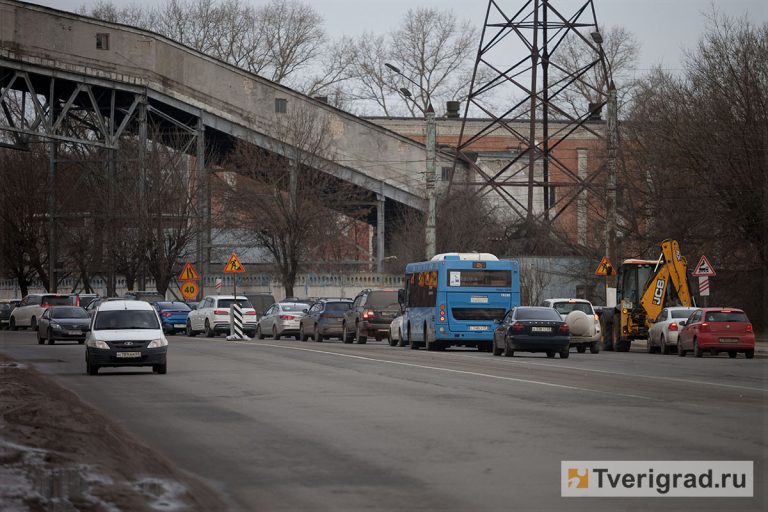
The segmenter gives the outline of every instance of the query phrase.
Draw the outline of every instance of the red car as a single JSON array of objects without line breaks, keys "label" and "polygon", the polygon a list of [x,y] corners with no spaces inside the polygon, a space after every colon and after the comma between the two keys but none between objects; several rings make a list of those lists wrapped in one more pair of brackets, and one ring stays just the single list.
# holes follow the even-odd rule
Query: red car
[{"label": "red car", "polygon": [[752,326],[743,310],[731,308],[702,308],[693,312],[680,332],[678,340],[678,355],[684,357],[688,351],[693,351],[696,357],[701,357],[705,351],[715,355],[725,351],[731,358],[735,358],[738,352],[744,352],[746,357],[750,359],[754,357],[755,343],[755,337]]}]

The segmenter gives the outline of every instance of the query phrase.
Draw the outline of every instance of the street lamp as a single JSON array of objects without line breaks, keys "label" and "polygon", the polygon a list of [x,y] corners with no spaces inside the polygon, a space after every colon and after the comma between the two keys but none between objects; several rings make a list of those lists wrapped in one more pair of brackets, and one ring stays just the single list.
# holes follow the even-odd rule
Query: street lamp
[{"label": "street lamp", "polygon": [[400,95],[411,100],[424,115],[426,120],[426,150],[427,154],[426,165],[426,193],[428,205],[427,219],[425,231],[426,253],[426,260],[432,259],[436,252],[436,123],[435,114],[428,92],[417,83],[402,73],[400,69],[389,63],[385,63],[385,66],[417,87],[429,99],[426,111],[414,100],[411,91],[404,87],[399,88]]}]

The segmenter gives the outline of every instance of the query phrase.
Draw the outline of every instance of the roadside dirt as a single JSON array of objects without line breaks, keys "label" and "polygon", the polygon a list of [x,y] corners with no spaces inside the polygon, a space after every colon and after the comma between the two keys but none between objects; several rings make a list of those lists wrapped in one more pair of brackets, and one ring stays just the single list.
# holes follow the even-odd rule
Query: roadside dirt
[{"label": "roadside dirt", "polygon": [[215,511],[230,509],[226,501],[203,482],[174,468],[172,464],[97,411],[81,402],[78,397],[29,367],[15,363],[0,355],[0,510],[7,511]]}]

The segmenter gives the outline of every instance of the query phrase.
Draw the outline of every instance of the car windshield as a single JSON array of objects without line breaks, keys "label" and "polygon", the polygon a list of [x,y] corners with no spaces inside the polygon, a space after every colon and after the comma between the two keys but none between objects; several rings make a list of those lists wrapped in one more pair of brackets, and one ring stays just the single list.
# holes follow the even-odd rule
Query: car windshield
[{"label": "car windshield", "polygon": [[556,311],[562,315],[566,315],[573,311],[580,311],[586,313],[588,316],[593,314],[591,305],[589,303],[579,302],[556,302],[553,306]]},{"label": "car windshield", "polygon": [[707,312],[705,321],[710,322],[748,322],[746,314],[742,312],[738,311],[719,311],[715,312]]},{"label": "car windshield", "polygon": [[[217,308],[228,308],[235,302],[234,299],[219,299],[218,303]],[[238,299],[237,304],[243,308],[251,308],[253,307],[249,301],[245,299]]]},{"label": "car windshield", "polygon": [[692,313],[693,309],[688,309],[690,310],[672,310],[671,313],[671,318],[683,319],[687,319],[690,315]]},{"label": "car windshield", "polygon": [[327,302],[325,307],[325,311],[344,311],[349,310],[351,306],[351,302]]},{"label": "car windshield", "polygon": [[560,315],[554,309],[548,308],[519,308],[514,315],[515,320],[561,320]]},{"label": "car windshield", "polygon": [[191,311],[191,309],[186,303],[180,302],[158,302],[157,305],[160,310],[188,311]]},{"label": "car windshield", "polygon": [[56,307],[51,310],[51,318],[56,319],[88,319],[89,317],[87,313],[83,308],[79,307]]},{"label": "car windshield", "polygon": [[151,329],[160,329],[155,311],[139,310],[114,310],[112,311],[101,311],[97,314],[95,323],[94,330]]},{"label": "car windshield", "polygon": [[370,293],[366,301],[365,306],[369,307],[384,308],[399,308],[397,292],[393,290],[391,291],[375,291]]}]

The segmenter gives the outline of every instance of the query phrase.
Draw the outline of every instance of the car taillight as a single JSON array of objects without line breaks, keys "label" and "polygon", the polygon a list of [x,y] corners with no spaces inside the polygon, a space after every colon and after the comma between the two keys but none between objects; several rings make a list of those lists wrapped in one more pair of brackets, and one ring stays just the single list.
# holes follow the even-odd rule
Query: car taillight
[{"label": "car taillight", "polygon": [[283,320],[292,320],[296,318],[295,316],[289,315],[280,315],[279,318]]},{"label": "car taillight", "polygon": [[373,310],[367,309],[365,311],[364,309],[363,316],[362,314],[363,319],[369,319],[375,317],[375,313]]},{"label": "car taillight", "polygon": [[51,306],[49,303],[42,303],[41,306],[43,308],[47,308]]},{"label": "car taillight", "polygon": [[750,333],[753,332],[753,328],[752,324],[747,324],[746,328],[746,332]]},{"label": "car taillight", "polygon": [[511,330],[517,332],[523,331],[525,327],[524,325],[518,322],[516,322],[511,325]]},{"label": "car taillight", "polygon": [[600,319],[598,314],[594,314],[594,318],[595,322],[599,323]]},{"label": "car taillight", "polygon": [[701,332],[710,332],[710,325],[707,323],[702,323],[700,329]]},{"label": "car taillight", "polygon": [[218,310],[214,310],[214,314],[217,315],[226,315],[229,313],[228,310],[224,310],[216,309]]},{"label": "car taillight", "polygon": [[445,306],[446,305],[442,304],[440,306],[440,314],[439,318],[441,322],[445,322],[446,320],[446,315]]},{"label": "car taillight", "polygon": [[569,333],[569,327],[567,324],[563,324],[558,328],[559,332],[564,333]]},{"label": "car taillight", "polygon": [[159,315],[163,317],[168,317],[172,316],[172,313],[168,312],[163,312]]},{"label": "car taillight", "polygon": [[678,329],[678,324],[673,322],[669,324],[668,329],[670,331],[677,331]]},{"label": "car taillight", "polygon": [[245,315],[254,315],[258,314],[254,311],[249,311],[245,312]]}]

